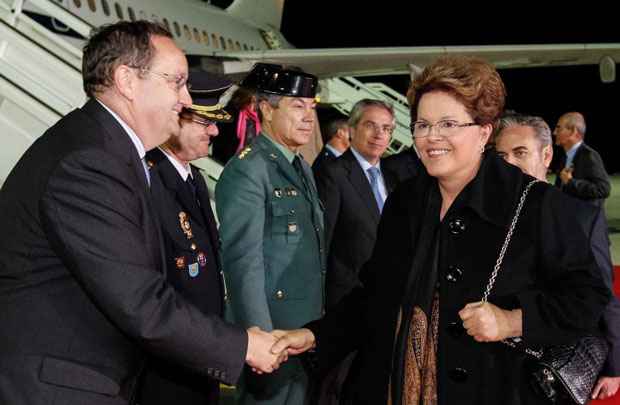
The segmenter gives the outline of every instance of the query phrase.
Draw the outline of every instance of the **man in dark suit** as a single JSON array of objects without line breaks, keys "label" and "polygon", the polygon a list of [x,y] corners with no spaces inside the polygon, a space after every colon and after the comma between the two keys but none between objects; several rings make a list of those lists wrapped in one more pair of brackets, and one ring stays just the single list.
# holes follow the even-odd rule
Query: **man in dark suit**
[{"label": "man in dark suit", "polygon": [[59,405],[120,405],[133,403],[136,379],[142,369],[145,350],[202,374],[234,384],[245,362],[268,372],[277,367],[278,359],[268,351],[274,339],[268,334],[227,324],[217,316],[206,315],[179,295],[166,280],[166,270],[159,225],[152,208],[148,185],[157,183],[157,176],[149,177],[143,154],[179,132],[179,112],[192,103],[186,87],[187,61],[167,30],[151,22],[137,21],[104,26],[97,30],[84,48],[83,69],[84,89],[91,100],[56,123],[26,151],[7,179],[0,193],[0,324],[0,404]]},{"label": "man in dark suit", "polygon": [[370,256],[375,242],[375,236],[383,205],[388,194],[395,184],[395,177],[383,168],[380,159],[388,146],[394,126],[394,117],[392,107],[384,102],[377,100],[364,99],[355,104],[351,112],[349,123],[351,135],[351,147],[330,165],[326,165],[316,177],[318,191],[325,208],[325,226],[328,251],[327,282],[327,309],[331,308],[358,283],[358,273],[361,267]]},{"label": "man in dark suit", "polygon": [[348,149],[350,145],[350,134],[347,120],[343,118],[338,118],[329,122],[322,134],[324,146],[312,164],[312,168],[316,177],[318,172],[319,173],[324,163],[333,161]]},{"label": "man in dark suit", "polygon": [[[500,121],[495,139],[497,153],[510,163],[520,168],[526,173],[542,181],[546,181],[546,175],[551,162],[553,154],[551,132],[545,121],[539,117],[521,115],[512,113],[503,117]],[[592,397],[602,399],[615,395],[620,385],[620,301],[612,293],[612,298],[603,312],[601,326],[610,344],[610,350],[604,368],[592,393]],[[613,284],[613,267],[609,247],[609,241],[606,221],[603,212],[600,208],[594,222],[584,221],[585,217],[579,213],[574,213],[577,219],[582,222],[587,232],[591,234],[591,245],[594,256],[598,265],[601,269],[606,283],[611,291]]]},{"label": "man in dark suit", "polygon": [[610,194],[610,182],[601,157],[596,151],[584,143],[586,128],[585,120],[582,114],[575,112],[570,112],[561,116],[556,125],[554,132],[556,139],[556,144],[562,147],[566,153],[566,160],[560,168],[555,184],[568,194],[581,199],[587,200],[600,207],[603,206],[604,199],[608,198]]},{"label": "man in dark suit", "polygon": [[[185,298],[207,315],[223,316],[225,286],[221,270],[221,261],[219,255],[219,237],[206,183],[198,169],[189,162],[207,156],[209,152],[210,139],[218,135],[217,122],[230,122],[232,117],[219,104],[219,96],[231,86],[230,81],[202,72],[192,72],[189,77],[190,91],[194,104],[181,112],[181,129],[179,135],[171,137],[166,143],[146,153],[146,159],[152,176],[156,175],[161,181],[162,188],[152,187],[153,205],[157,212],[162,231],[168,269],[167,280]],[[217,404],[219,399],[219,382],[217,378],[206,377],[153,356],[147,364],[143,377],[139,398],[140,403],[151,405],[177,404],[192,405]]]}]

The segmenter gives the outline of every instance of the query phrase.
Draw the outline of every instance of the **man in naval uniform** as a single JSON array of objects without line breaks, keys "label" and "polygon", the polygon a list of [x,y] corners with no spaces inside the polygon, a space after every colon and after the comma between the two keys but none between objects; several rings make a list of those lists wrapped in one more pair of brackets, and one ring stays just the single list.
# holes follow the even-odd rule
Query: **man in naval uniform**
[{"label": "man in naval uniform", "polygon": [[[202,72],[191,72],[189,76],[190,92],[193,102],[191,106],[183,109],[180,115],[181,130],[178,136],[174,136],[158,148],[153,149],[145,154],[152,181],[151,193],[154,207],[161,225],[168,271],[167,278],[177,291],[208,316],[222,317],[225,289],[221,273],[221,263],[218,255],[219,239],[206,184],[197,167],[191,165],[190,161],[208,156],[211,137],[218,136],[217,122],[229,122],[231,117],[218,102],[221,94],[232,85],[230,81]],[[181,404],[188,405],[218,404],[220,382],[218,378],[206,378],[160,358],[151,357],[146,367],[140,391],[140,402],[149,405]],[[227,344],[222,340],[222,348]]]},{"label": "man in naval uniform", "polygon": [[[255,75],[262,131],[251,146],[244,149],[226,165],[217,185],[216,200],[222,241],[224,269],[229,287],[230,301],[234,319],[239,325],[255,325],[264,330],[295,328],[321,316],[324,302],[325,250],[324,244],[323,213],[310,167],[299,155],[298,148],[309,141],[315,124],[315,99],[317,80],[315,76],[274,65],[258,64],[249,75]],[[298,358],[291,358],[271,376],[258,376],[246,371],[239,387],[239,404],[304,404],[308,380]]]}]

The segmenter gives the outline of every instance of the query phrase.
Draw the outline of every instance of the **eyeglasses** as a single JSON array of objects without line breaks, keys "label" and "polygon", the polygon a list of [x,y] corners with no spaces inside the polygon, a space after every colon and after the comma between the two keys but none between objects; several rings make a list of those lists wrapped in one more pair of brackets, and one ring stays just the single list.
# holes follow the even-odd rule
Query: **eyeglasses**
[{"label": "eyeglasses", "polygon": [[193,122],[209,127],[213,125],[216,125],[216,122],[206,119],[201,118],[190,112],[182,112],[181,115],[181,119]]},{"label": "eyeglasses", "polygon": [[188,78],[186,75],[182,74],[175,75],[173,74],[162,72],[158,72],[154,71],[149,68],[133,66],[130,66],[131,68],[140,70],[141,72],[148,73],[161,77],[169,83],[173,84],[177,92],[187,86],[188,92],[192,86],[187,82]]},{"label": "eyeglasses", "polygon": [[391,136],[395,129],[395,127],[390,125],[382,125],[382,126],[372,121],[366,121],[360,124],[366,129],[375,131],[377,133],[386,133]]},{"label": "eyeglasses", "polygon": [[442,120],[433,124],[423,121],[418,121],[411,123],[410,128],[414,138],[422,138],[430,135],[433,127],[437,128],[437,134],[441,136],[448,137],[456,134],[460,128],[481,125],[474,122],[464,123],[460,123],[454,120]]}]

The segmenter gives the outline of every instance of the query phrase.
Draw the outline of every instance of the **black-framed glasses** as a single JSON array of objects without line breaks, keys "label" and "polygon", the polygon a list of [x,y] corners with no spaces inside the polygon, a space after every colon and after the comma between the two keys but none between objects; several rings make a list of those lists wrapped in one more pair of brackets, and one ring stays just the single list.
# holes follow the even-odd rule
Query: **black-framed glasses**
[{"label": "black-framed glasses", "polygon": [[438,135],[448,137],[456,134],[460,128],[481,125],[475,122],[461,123],[455,120],[441,120],[433,124],[431,124],[425,121],[416,121],[410,124],[410,129],[414,138],[422,138],[430,135],[433,127],[435,127]]},{"label": "black-framed glasses", "polygon": [[146,67],[129,66],[132,68],[139,70],[144,73],[149,73],[158,76],[162,78],[167,82],[173,84],[176,90],[179,91],[187,86],[188,92],[192,86],[188,83],[188,79],[187,75],[181,74],[173,74],[162,72],[158,72]]}]

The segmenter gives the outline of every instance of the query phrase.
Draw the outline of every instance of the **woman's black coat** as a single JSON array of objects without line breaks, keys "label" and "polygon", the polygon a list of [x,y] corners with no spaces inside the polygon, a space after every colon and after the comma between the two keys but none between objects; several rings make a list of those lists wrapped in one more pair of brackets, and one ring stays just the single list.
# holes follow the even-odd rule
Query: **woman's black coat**
[{"label": "woman's black coat", "polygon": [[[533,395],[524,363],[525,356],[500,343],[478,343],[459,329],[461,322],[457,312],[467,304],[480,300],[496,261],[518,201],[525,186],[532,179],[491,151],[486,153],[477,175],[458,196],[440,223],[439,261],[438,268],[440,313],[438,353],[438,404],[471,404],[482,405],[543,403]],[[346,386],[347,398],[354,404],[386,404],[390,380],[393,404],[400,404],[405,347],[394,344],[398,335],[396,328],[399,311],[407,309],[408,292],[421,272],[429,271],[422,259],[433,244],[433,235],[427,232],[439,222],[439,210],[441,199],[436,180],[422,170],[421,174],[399,187],[389,198],[384,209],[373,255],[363,270],[364,287],[356,290],[335,310],[322,319],[309,325],[316,337],[319,367],[332,364],[353,348],[359,351]],[[523,342],[533,347],[567,343],[587,333],[595,333],[600,315],[610,296],[590,249],[591,228],[597,211],[544,183],[537,183],[531,189],[489,301],[505,309],[523,308]]]}]

